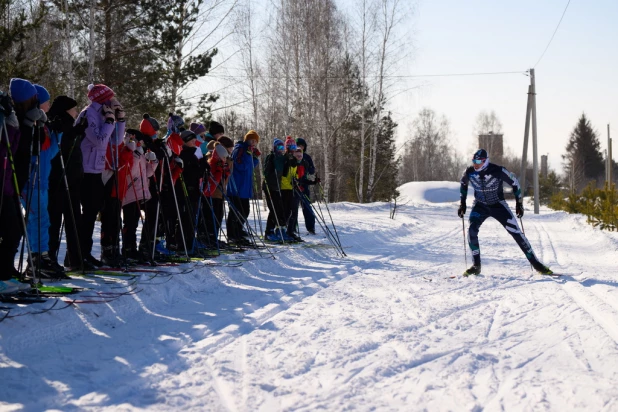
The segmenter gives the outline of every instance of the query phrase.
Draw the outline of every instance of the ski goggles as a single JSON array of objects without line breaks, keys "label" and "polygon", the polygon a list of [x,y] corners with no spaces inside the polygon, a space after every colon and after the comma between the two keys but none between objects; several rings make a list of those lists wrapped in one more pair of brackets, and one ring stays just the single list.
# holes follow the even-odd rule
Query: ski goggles
[{"label": "ski goggles", "polygon": [[482,164],[487,160],[485,159],[472,159],[472,161],[473,163],[478,165]]},{"label": "ski goggles", "polygon": [[278,145],[274,147],[276,148],[275,149],[279,151],[283,151],[285,149],[284,145]]}]

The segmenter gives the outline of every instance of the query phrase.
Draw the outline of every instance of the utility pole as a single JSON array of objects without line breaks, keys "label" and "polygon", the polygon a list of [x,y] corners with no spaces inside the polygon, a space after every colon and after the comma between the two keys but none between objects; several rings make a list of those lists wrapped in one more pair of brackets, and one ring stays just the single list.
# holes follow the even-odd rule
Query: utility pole
[{"label": "utility pole", "polygon": [[608,146],[607,150],[606,169],[606,180],[608,184],[608,188],[611,189],[612,181],[612,165],[613,167],[612,158],[612,140],[610,134],[610,124],[607,125]]},{"label": "utility pole", "polygon": [[528,143],[530,120],[532,124],[533,168],[533,183],[534,205],[534,213],[539,215],[539,175],[537,135],[536,97],[535,80],[535,71],[532,67],[530,70],[530,82],[528,96],[528,102],[526,116],[526,120],[524,140],[524,145],[522,159],[522,187],[525,191],[525,171],[527,160]]},{"label": "utility pole", "polygon": [[532,123],[533,147],[533,175],[534,197],[534,213],[539,215],[539,182],[538,151],[537,144],[538,140],[537,135],[537,124],[536,101],[535,74],[534,69],[530,69],[531,77],[532,99],[531,115]]},{"label": "utility pole", "polygon": [[532,88],[530,85],[528,88],[528,95],[526,113],[525,123],[524,140],[523,148],[522,161],[520,173],[520,181],[523,193],[522,194],[523,197],[526,193],[526,188],[527,190],[526,181],[527,158],[528,148],[529,133],[530,125],[530,118],[532,99]]}]

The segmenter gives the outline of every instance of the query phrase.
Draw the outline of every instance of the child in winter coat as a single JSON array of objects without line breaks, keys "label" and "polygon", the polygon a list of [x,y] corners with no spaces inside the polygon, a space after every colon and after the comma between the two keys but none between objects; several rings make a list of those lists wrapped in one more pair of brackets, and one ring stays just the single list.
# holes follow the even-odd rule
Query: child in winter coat
[{"label": "child in winter coat", "polygon": [[281,241],[283,238],[283,234],[286,229],[281,227],[284,221],[283,205],[281,195],[281,187],[280,182],[285,171],[286,162],[284,141],[276,138],[273,141],[273,147],[271,153],[268,154],[264,162],[263,172],[264,178],[262,187],[265,195],[265,201],[269,210],[265,232],[266,239],[272,241]]},{"label": "child in winter coat", "polygon": [[2,185],[0,195],[0,237],[2,241],[0,245],[0,294],[10,294],[29,289],[29,285],[18,281],[13,277],[20,277],[20,273],[14,268],[14,261],[23,228],[21,224],[21,209],[18,204],[15,188],[15,181],[12,167],[20,138],[19,122],[13,109],[11,99],[7,94],[0,92],[0,159],[2,163],[0,170],[0,184]]},{"label": "child in winter coat", "polygon": [[286,228],[286,233],[283,234],[283,241],[295,241],[295,223],[292,219],[293,208],[295,204],[294,188],[298,177],[297,173],[298,165],[293,153],[297,151],[297,146],[294,140],[289,136],[288,136],[285,143],[286,150],[285,154],[286,162],[286,166],[280,182],[283,211],[283,222],[279,222]]},{"label": "child in winter coat", "polygon": [[306,166],[305,174],[299,182],[299,185],[302,190],[303,195],[300,201],[305,222],[305,226],[309,234],[315,235],[315,216],[311,205],[310,194],[310,186],[320,183],[320,180],[316,176],[315,166],[311,157],[307,152],[307,144],[305,139],[297,138],[296,141],[297,146],[301,148],[303,152],[303,160]]},{"label": "child in winter coat", "polygon": [[[27,227],[34,268],[28,264],[26,271],[27,276],[34,276],[34,271],[37,271],[36,278],[60,280],[69,278],[64,274],[64,269],[49,257],[49,231],[50,223],[48,209],[48,193],[52,159],[58,154],[61,135],[55,132],[51,132],[45,123],[41,123],[41,126],[35,129],[35,142],[38,146],[31,159],[31,171],[29,179],[22,191],[22,202],[27,211]],[[39,107],[46,113],[50,107],[50,96],[46,89],[39,85],[34,85],[39,101]]]},{"label": "child in winter coat", "polygon": [[227,188],[230,204],[230,209],[227,220],[227,233],[229,241],[244,245],[249,245],[249,241],[243,238],[248,235],[243,228],[249,215],[250,209],[250,200],[253,196],[253,190],[254,168],[258,166],[259,162],[258,158],[261,154],[257,147],[260,137],[254,130],[250,130],[244,137],[243,141],[236,144],[231,155],[234,165],[231,177],[228,184]]},{"label": "child in winter coat", "polygon": [[[152,151],[144,152],[144,135],[138,130],[128,128],[125,138],[125,150],[132,151],[132,158],[127,158],[128,163],[125,165],[121,164],[119,175],[126,183],[126,190],[122,199],[123,223],[123,255],[127,260],[140,262],[149,260],[149,255],[139,254],[137,248],[137,240],[136,233],[142,210],[151,197],[149,186],[149,178],[153,176],[158,163],[156,156]],[[154,234],[148,233],[148,227],[143,227],[142,236],[152,238]]]},{"label": "child in winter coat", "polygon": [[219,142],[215,142],[212,154],[208,161],[210,168],[210,172],[207,176],[206,180],[203,184],[203,191],[206,204],[203,208],[204,212],[204,218],[207,230],[207,240],[210,247],[220,248],[221,246],[218,241],[218,233],[221,226],[223,212],[223,208],[221,188],[226,185],[231,173],[229,157],[231,153],[231,148],[227,148]]},{"label": "child in winter coat", "polygon": [[[82,232],[80,237],[82,256],[95,266],[101,266],[102,262],[92,256],[93,236],[96,218],[105,202],[106,193],[110,193],[109,186],[106,192],[102,174],[106,167],[106,154],[110,146],[110,142],[115,145],[121,142],[125,131],[125,114],[121,105],[114,97],[114,93],[112,89],[102,84],[88,85],[88,97],[90,104],[81,112],[76,121],[76,126],[80,123],[82,118],[86,116],[87,124],[80,147],[82,152],[83,158],[84,175],[81,190],[82,222]],[[102,226],[109,226],[108,232],[118,232],[117,213],[107,210],[106,217],[102,217]]]},{"label": "child in winter coat", "polygon": [[80,145],[86,125],[84,117],[78,126],[73,127],[77,113],[77,102],[73,99],[66,96],[58,96],[54,100],[50,109],[47,114],[50,122],[50,129],[57,134],[62,134],[60,152],[52,161],[51,171],[49,179],[49,198],[48,211],[50,218],[49,241],[49,254],[52,260],[58,263],[58,256],[63,216],[67,247],[63,265],[70,270],[89,269],[95,269],[91,263],[83,260],[80,252],[79,235],[81,231],[81,216],[80,193],[83,176],[83,160]]},{"label": "child in winter coat", "polygon": [[[183,160],[183,170],[180,178],[176,185],[176,193],[181,217],[176,234],[178,245],[186,246],[189,253],[194,255],[198,254],[198,250],[201,245],[196,242],[195,236],[196,226],[199,222],[199,203],[201,194],[200,189],[200,182],[208,168],[208,164],[196,144],[197,136],[189,130],[182,131],[180,135],[184,143],[179,157]],[[184,234],[184,245],[182,239]]]}]

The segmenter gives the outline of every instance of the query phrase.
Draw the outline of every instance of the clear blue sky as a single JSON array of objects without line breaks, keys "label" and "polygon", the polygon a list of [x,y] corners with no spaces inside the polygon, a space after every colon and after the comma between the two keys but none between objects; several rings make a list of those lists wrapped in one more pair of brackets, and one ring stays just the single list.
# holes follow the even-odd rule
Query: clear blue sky
[{"label": "clear blue sky", "polygon": [[[413,42],[415,49],[413,61],[401,74],[424,74],[523,71],[534,66],[544,50],[567,4],[567,0],[521,0],[517,1],[475,0],[422,0],[416,7],[415,14],[409,21],[410,29],[414,31]],[[560,159],[572,129],[581,113],[585,112],[601,136],[602,149],[606,149],[607,123],[611,123],[614,142],[618,137],[618,0],[598,0],[594,1],[572,0],[550,48],[536,68],[539,154],[549,154],[550,166],[561,171]],[[475,144],[472,135],[475,118],[481,110],[495,110],[504,125],[505,143],[519,156],[522,151],[528,77],[517,74],[468,77],[423,78],[414,81],[422,88],[401,95],[396,100],[396,117],[400,124],[400,139],[406,139],[407,124],[422,107],[429,107],[451,119],[455,146],[466,156]],[[614,159],[618,158],[618,144],[614,144]]]}]

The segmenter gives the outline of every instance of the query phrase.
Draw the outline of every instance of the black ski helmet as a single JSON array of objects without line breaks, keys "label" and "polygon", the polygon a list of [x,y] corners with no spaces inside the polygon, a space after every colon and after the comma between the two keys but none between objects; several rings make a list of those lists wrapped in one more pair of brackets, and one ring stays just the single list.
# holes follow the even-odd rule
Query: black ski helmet
[{"label": "black ski helmet", "polygon": [[487,151],[484,149],[480,149],[476,151],[473,156],[473,161],[476,160],[478,161],[479,160],[485,161],[488,157]]}]

